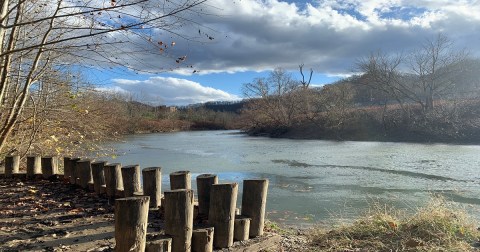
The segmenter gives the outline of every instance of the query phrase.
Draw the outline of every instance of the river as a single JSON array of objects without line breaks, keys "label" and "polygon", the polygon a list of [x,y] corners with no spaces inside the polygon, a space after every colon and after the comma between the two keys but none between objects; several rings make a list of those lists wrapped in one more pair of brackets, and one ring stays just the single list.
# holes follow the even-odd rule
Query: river
[{"label": "river", "polygon": [[248,178],[268,178],[270,182],[267,206],[268,218],[287,225],[307,226],[313,223],[330,223],[342,220],[351,220],[366,210],[373,204],[388,204],[411,212],[426,203],[432,194],[440,194],[453,201],[459,203],[469,211],[480,216],[480,146],[470,145],[424,144],[377,142],[370,142],[274,139],[261,137],[250,137],[235,131],[199,131],[193,132],[162,133],[126,136],[122,141],[108,143],[120,153],[116,158],[109,158],[110,162],[119,162],[124,165],[138,164],[143,168],[153,166],[162,166],[163,181],[162,190],[168,189],[168,173],[179,170],[190,170],[193,178],[202,173],[217,173],[221,182],[240,182]]}]

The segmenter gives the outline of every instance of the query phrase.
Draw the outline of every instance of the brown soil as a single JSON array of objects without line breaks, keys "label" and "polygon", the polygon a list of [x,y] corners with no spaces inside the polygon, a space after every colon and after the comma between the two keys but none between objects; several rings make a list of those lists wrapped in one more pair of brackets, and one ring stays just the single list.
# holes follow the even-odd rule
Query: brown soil
[{"label": "brown soil", "polygon": [[[0,251],[113,251],[115,246],[114,231],[114,210],[107,199],[61,181],[24,181],[0,178],[0,229]],[[284,235],[280,238],[273,232],[267,232],[265,236],[253,239],[246,242],[236,242],[232,248],[220,251],[243,251],[250,246],[259,244],[265,241],[270,244],[268,251],[293,251],[291,241],[292,235]],[[163,226],[159,210],[149,212],[148,234],[161,234]],[[275,235],[276,239],[269,239]],[[272,240],[275,244],[272,249]]]}]

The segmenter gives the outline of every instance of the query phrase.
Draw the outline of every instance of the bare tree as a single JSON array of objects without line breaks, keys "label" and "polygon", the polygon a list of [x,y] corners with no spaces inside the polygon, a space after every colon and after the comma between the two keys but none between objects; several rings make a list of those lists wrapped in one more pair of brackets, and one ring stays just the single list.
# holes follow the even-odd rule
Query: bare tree
[{"label": "bare tree", "polygon": [[250,106],[250,111],[255,111],[251,118],[261,118],[257,121],[265,122],[280,127],[285,126],[289,126],[293,123],[298,111],[300,102],[298,99],[299,97],[296,92],[299,88],[299,82],[294,80],[291,75],[281,68],[277,68],[271,72],[268,78],[256,78],[253,82],[244,84],[243,89],[244,97],[252,99]]},{"label": "bare tree", "polygon": [[302,80],[299,82],[301,83],[303,88],[306,89],[308,89],[311,82],[311,81],[313,74],[313,70],[311,67],[310,71],[308,81],[305,80],[305,76],[303,72],[304,63],[303,65],[303,63],[299,65],[299,70],[302,77]]},{"label": "bare tree", "polygon": [[414,51],[409,59],[409,63],[413,72],[416,76],[412,84],[413,88],[418,90],[420,94],[420,98],[417,102],[421,104],[424,110],[430,110],[434,108],[434,100],[441,98],[441,95],[451,92],[454,83],[451,80],[450,75],[461,71],[462,62],[466,60],[467,54],[463,51],[458,51],[454,50],[452,41],[443,34],[439,34],[435,40],[428,40],[422,44],[420,48]]},{"label": "bare tree", "polygon": [[[197,8],[207,0],[183,0],[165,1],[141,0],[110,1],[68,0],[3,0],[0,5],[0,151],[1,153],[15,126],[21,119],[35,83],[40,83],[37,87],[42,88],[42,77],[53,69],[61,69],[63,65],[116,66],[124,66],[131,69],[135,67],[131,62],[143,62],[134,55],[143,54],[149,49],[149,53],[154,53],[164,57],[172,57],[165,53],[166,48],[174,46],[174,40],[170,43],[159,37],[158,31],[162,31],[188,39],[189,38],[176,33],[176,28],[190,21],[188,15],[196,14],[201,10]],[[187,58],[175,56],[172,60],[180,64]],[[153,47],[157,52],[150,51]]]},{"label": "bare tree", "polygon": [[452,74],[457,74],[462,70],[461,66],[467,55],[464,51],[458,51],[454,50],[453,45],[446,36],[441,34],[434,40],[429,40],[407,56],[400,54],[392,56],[381,52],[373,53],[370,56],[359,61],[357,65],[361,71],[365,73],[365,84],[375,89],[380,90],[398,103],[406,115],[408,115],[408,110],[405,104],[413,102],[419,104],[423,111],[428,111],[434,108],[434,100],[451,91],[453,87]]}]

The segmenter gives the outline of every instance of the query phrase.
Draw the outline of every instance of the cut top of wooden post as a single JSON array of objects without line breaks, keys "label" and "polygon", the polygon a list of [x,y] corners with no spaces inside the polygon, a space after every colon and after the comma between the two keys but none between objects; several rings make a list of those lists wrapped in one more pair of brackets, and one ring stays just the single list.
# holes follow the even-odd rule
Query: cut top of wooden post
[{"label": "cut top of wooden post", "polygon": [[170,184],[171,190],[182,189],[191,189],[191,175],[190,171],[178,171],[170,173]]}]

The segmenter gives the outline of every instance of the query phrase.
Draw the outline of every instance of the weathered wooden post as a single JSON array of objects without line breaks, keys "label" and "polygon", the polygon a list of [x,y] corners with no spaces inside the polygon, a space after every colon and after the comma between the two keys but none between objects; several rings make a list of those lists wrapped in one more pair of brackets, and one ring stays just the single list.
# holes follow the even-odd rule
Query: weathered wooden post
[{"label": "weathered wooden post", "polygon": [[32,179],[39,177],[42,175],[41,164],[41,156],[37,155],[32,155],[34,156],[27,156],[27,178]]},{"label": "weathered wooden post", "polygon": [[157,208],[161,206],[161,182],[162,178],[161,173],[161,167],[150,167],[142,170],[143,180],[143,189],[144,195],[149,196],[150,196],[150,207],[153,208]]},{"label": "weathered wooden post", "polygon": [[54,156],[48,156],[46,157],[42,157],[41,160],[41,167],[44,180],[45,179],[47,179],[57,174],[58,174],[58,158]]},{"label": "weathered wooden post", "polygon": [[4,161],[5,163],[5,177],[8,178],[12,178],[13,176],[13,174],[15,174],[19,173],[20,160],[20,156],[18,155],[8,155],[10,156],[6,156]]},{"label": "weathered wooden post", "polygon": [[64,180],[69,182],[72,175],[72,168],[71,157],[65,157],[63,158],[64,170]]},{"label": "weathered wooden post", "polygon": [[236,216],[234,223],[234,240],[237,241],[244,241],[249,239],[250,220],[252,220],[250,218],[242,216]]},{"label": "weathered wooden post", "polygon": [[145,252],[147,227],[149,207],[149,196],[140,196],[138,197],[132,197],[117,199],[115,202],[115,238],[116,244],[115,251],[119,252],[128,251]]},{"label": "weathered wooden post", "polygon": [[190,171],[175,171],[177,172],[170,173],[170,184],[171,190],[182,189],[191,189],[191,175]]},{"label": "weathered wooden post", "polygon": [[146,245],[145,252],[171,252],[172,240],[173,239],[165,236],[161,236],[150,238],[149,239],[149,235],[147,235],[147,241]]},{"label": "weathered wooden post", "polygon": [[136,193],[142,193],[140,171],[140,166],[138,165],[132,165],[128,166],[125,166],[121,168],[122,175],[123,179],[123,183],[124,193],[125,197],[131,197]]},{"label": "weathered wooden post", "polygon": [[197,184],[198,204],[199,211],[199,215],[208,217],[210,201],[210,196],[211,186],[218,183],[218,176],[214,174],[202,174],[196,177]]},{"label": "weathered wooden post", "polygon": [[194,194],[192,190],[186,189],[179,189],[177,190],[167,191],[164,193],[165,197],[164,213],[165,219],[165,234],[170,236],[173,238],[172,245],[172,252],[191,252],[191,242],[193,226],[193,212]]},{"label": "weathered wooden post", "polygon": [[265,213],[267,197],[268,186],[269,182],[267,179],[254,179],[250,180],[244,180],[243,183],[242,206],[242,215],[251,218],[250,227],[250,237],[254,237],[258,236],[263,235]]},{"label": "weathered wooden post", "polygon": [[121,164],[119,163],[113,163],[111,164],[106,164],[104,167],[104,172],[106,188],[106,193],[110,200],[111,199],[115,198],[117,194],[117,191],[122,190],[123,192],[123,181],[121,169]]},{"label": "weathered wooden post", "polygon": [[91,161],[90,159],[82,159],[76,162],[76,169],[78,176],[79,180],[78,181],[78,185],[82,188],[88,190],[89,188],[89,183],[92,182],[92,178]]},{"label": "weathered wooden post", "polygon": [[194,229],[192,235],[192,252],[212,252],[213,250],[214,229],[215,228],[211,227],[210,228]]},{"label": "weathered wooden post", "polygon": [[77,184],[80,181],[76,181],[79,179],[79,169],[77,163],[77,162],[82,159],[78,158],[70,158],[69,162],[70,164],[71,173],[70,180],[70,184],[73,185]]},{"label": "weathered wooden post", "polygon": [[227,183],[225,184],[216,184],[212,185],[211,190],[209,213],[208,223],[214,227],[214,247],[221,248],[229,247],[233,245],[235,212],[238,190],[238,183]]},{"label": "weathered wooden post", "polygon": [[92,171],[92,175],[94,186],[94,190],[97,195],[100,195],[102,192],[102,186],[105,186],[104,165],[108,162],[104,161],[96,161],[91,164]]}]

